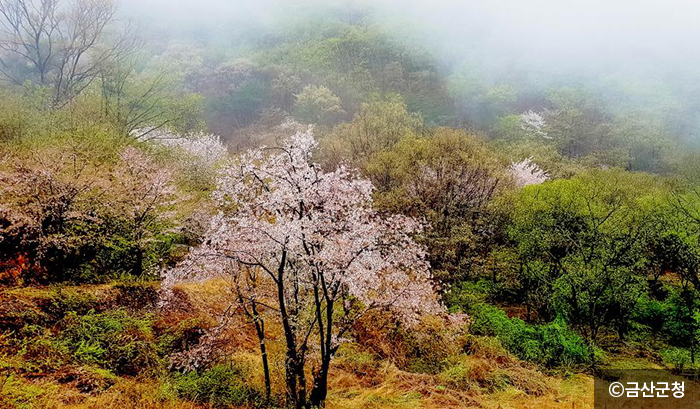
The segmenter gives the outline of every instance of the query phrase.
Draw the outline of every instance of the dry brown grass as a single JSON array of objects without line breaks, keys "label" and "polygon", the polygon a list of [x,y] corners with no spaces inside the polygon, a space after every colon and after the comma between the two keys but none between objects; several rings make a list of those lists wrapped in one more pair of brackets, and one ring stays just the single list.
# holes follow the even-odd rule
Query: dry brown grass
[{"label": "dry brown grass", "polygon": [[364,359],[355,369],[349,366],[348,359],[341,354],[333,368],[330,384],[329,408],[436,408],[592,408],[593,381],[590,376],[579,375],[566,379],[548,376],[508,355],[495,357],[493,348],[485,348],[470,355],[464,355],[454,358],[446,370],[436,375],[420,374],[403,371],[387,361],[375,363],[380,367],[374,371],[362,370],[367,363]]},{"label": "dry brown grass", "polygon": [[[593,403],[593,382],[590,376],[578,375],[566,379],[546,375],[530,364],[524,363],[505,351],[494,339],[468,336],[456,338],[442,333],[439,321],[429,319],[421,334],[400,333],[387,316],[375,316],[365,323],[359,323],[356,329],[359,342],[344,344],[333,362],[329,384],[328,408],[481,408],[591,408]],[[74,383],[61,383],[55,379],[14,380],[13,389],[33,398],[27,408],[141,408],[145,409],[200,408],[209,407],[179,400],[168,386],[168,377],[117,378],[111,387],[83,394]],[[179,286],[179,303],[158,317],[163,326],[173,325],[183,319],[194,317],[215,317],[228,307],[230,299],[224,282],[215,280],[199,285]],[[242,316],[234,316],[225,332],[224,357],[244,369],[248,376],[247,383],[258,390],[263,390],[263,376],[257,341],[252,328]],[[274,394],[284,394],[284,342],[275,324],[271,322],[268,326],[268,351],[270,355]],[[432,348],[440,350],[433,358],[443,361],[439,371],[429,374],[409,371],[410,351]],[[27,289],[11,298],[42,298],[43,294]],[[97,286],[88,290],[104,297],[114,293],[108,286]]]}]

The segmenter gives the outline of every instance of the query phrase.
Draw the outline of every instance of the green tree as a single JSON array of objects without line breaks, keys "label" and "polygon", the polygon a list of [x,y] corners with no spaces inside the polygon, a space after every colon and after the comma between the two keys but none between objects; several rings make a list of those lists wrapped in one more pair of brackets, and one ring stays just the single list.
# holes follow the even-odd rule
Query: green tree
[{"label": "green tree", "polygon": [[390,150],[378,152],[371,157],[364,169],[378,190],[375,196],[377,205],[386,210],[408,214],[415,217],[424,217],[430,226],[421,239],[429,248],[431,265],[435,272],[435,276],[444,283],[455,283],[483,269],[489,261],[491,249],[498,239],[499,229],[495,228],[498,218],[489,206],[490,201],[500,189],[509,185],[509,176],[504,173],[504,167],[483,141],[474,135],[445,128],[439,128],[425,137],[409,136],[400,139]]},{"label": "green tree", "polygon": [[607,325],[615,326],[621,339],[624,338],[631,315],[644,289],[643,280],[649,254],[647,238],[651,227],[651,211],[662,202],[657,182],[651,177],[616,170],[612,171],[591,171],[570,180],[559,180],[525,188],[514,202],[515,208],[509,233],[519,256],[518,289],[527,306],[536,309],[542,318],[551,318],[556,312],[581,331],[593,348],[601,328]]},{"label": "green tree", "polygon": [[163,70],[139,73],[135,70],[136,60],[105,67],[100,73],[101,109],[105,117],[121,134],[138,138],[147,138],[153,132],[165,127],[176,131],[185,133],[200,130],[203,126],[203,100],[201,95],[185,92],[175,78],[169,75]]},{"label": "green tree", "polygon": [[345,113],[342,107],[342,101],[328,88],[324,86],[308,85],[296,96],[296,100],[294,108],[295,117],[303,122],[316,124],[329,125],[335,124]]},{"label": "green tree", "polygon": [[407,107],[400,97],[394,96],[384,100],[376,100],[372,102],[363,104],[361,110],[356,114],[351,122],[339,125],[321,140],[322,156],[327,165],[333,167],[344,161],[348,161],[355,166],[363,168],[365,163],[376,153],[389,150],[401,139],[408,136],[420,134],[423,129],[422,117],[418,114],[409,112]]},{"label": "green tree", "polygon": [[613,117],[609,109],[599,100],[583,89],[564,87],[551,92],[549,96],[550,109],[544,114],[546,125],[545,130],[561,154],[573,158],[579,158],[591,156],[595,162],[610,166],[625,166],[630,162],[623,148],[624,144],[619,135],[613,132]]},{"label": "green tree", "polygon": [[691,361],[694,365],[700,337],[700,298],[697,291],[692,286],[684,285],[679,289],[674,290],[669,298],[668,303],[669,308],[668,315],[668,319],[665,324],[664,328],[672,344],[690,349]]}]

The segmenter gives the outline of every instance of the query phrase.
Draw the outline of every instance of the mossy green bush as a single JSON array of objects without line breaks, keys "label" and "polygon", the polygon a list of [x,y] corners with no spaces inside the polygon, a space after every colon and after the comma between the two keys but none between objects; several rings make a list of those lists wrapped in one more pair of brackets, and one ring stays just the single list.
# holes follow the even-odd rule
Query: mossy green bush
[{"label": "mossy green bush", "polygon": [[431,374],[438,374],[445,366],[445,360],[449,357],[459,353],[463,350],[464,340],[459,332],[446,326],[443,320],[437,317],[428,316],[423,318],[416,328],[409,330],[401,329],[406,356],[406,362],[404,368],[412,372]]},{"label": "mossy green bush", "polygon": [[447,365],[437,376],[441,383],[450,387],[450,388],[464,391],[475,390],[480,390],[480,385],[473,375],[473,363],[463,357],[458,356],[447,361]]},{"label": "mossy green bush", "polygon": [[531,325],[518,318],[508,318],[505,312],[493,306],[483,304],[475,308],[472,316],[473,322],[471,329],[474,334],[497,337],[508,351],[524,360],[552,367],[562,366],[569,367],[590,363],[590,351],[584,339],[580,336],[569,330],[564,322],[559,319],[544,325]]},{"label": "mossy green bush", "polygon": [[656,336],[662,333],[666,326],[666,324],[669,320],[669,307],[666,302],[651,298],[645,295],[639,301],[637,307],[632,316],[633,322],[648,330],[652,335]]},{"label": "mossy green bush", "polygon": [[22,366],[14,369],[28,373],[41,374],[57,371],[70,362],[70,352],[66,345],[59,340],[47,334],[44,334],[33,338],[24,340],[21,347],[17,352],[17,356],[22,359]]},{"label": "mossy green bush", "polygon": [[690,351],[684,348],[671,347],[661,351],[660,353],[663,361],[666,365],[677,371],[681,371],[685,368],[696,366],[692,364],[691,355]]},{"label": "mossy green bush", "polygon": [[154,336],[151,329],[151,318],[147,316],[139,317],[123,309],[99,313],[92,311],[85,315],[81,316],[73,312],[68,313],[61,323],[62,330],[60,336],[75,360],[81,363],[98,365],[104,369],[108,369],[119,375],[135,375],[156,368],[159,360]]},{"label": "mossy green bush", "polygon": [[467,311],[473,306],[487,303],[493,290],[493,284],[490,282],[482,280],[477,282],[469,281],[461,282],[449,291],[445,293],[443,297],[446,304],[450,309]]},{"label": "mossy green bush", "polygon": [[46,401],[48,396],[56,392],[57,387],[55,385],[32,382],[25,380],[20,377],[11,375],[0,375],[0,383],[2,383],[2,388],[0,391],[0,407],[4,408],[21,409],[31,409],[39,407],[49,407]]},{"label": "mossy green bush", "polygon": [[54,289],[45,308],[51,317],[58,320],[64,317],[67,313],[72,311],[77,314],[86,314],[91,310],[95,309],[98,303],[97,297],[92,293],[85,291],[80,291],[74,288],[65,288],[57,285]]},{"label": "mossy green bush", "polygon": [[264,399],[260,392],[249,386],[246,374],[240,369],[230,364],[220,364],[201,372],[191,372],[175,375],[172,386],[178,396],[183,399],[211,405],[218,408],[246,406],[262,407]]}]

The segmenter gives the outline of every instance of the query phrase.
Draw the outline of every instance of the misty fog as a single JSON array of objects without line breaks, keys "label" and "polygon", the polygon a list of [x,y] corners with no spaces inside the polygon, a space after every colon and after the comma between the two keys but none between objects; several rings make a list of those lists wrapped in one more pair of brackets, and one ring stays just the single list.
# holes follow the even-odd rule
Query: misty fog
[{"label": "misty fog", "polygon": [[380,1],[291,1],[277,0],[245,1],[203,0],[149,1],[123,0],[122,15],[148,25],[175,30],[181,30],[202,36],[224,36],[247,27],[261,27],[271,30],[290,19],[330,10],[347,17],[358,12],[369,13],[371,19],[393,29],[411,25],[420,31],[412,35],[435,52],[436,58],[481,60],[486,63],[522,65],[550,70],[564,69],[574,73],[586,70],[635,70],[642,68],[658,71],[693,68],[682,65],[695,63],[700,48],[700,4],[686,0],[659,1],[597,0],[567,0],[559,1],[537,0],[455,1],[384,0]]}]

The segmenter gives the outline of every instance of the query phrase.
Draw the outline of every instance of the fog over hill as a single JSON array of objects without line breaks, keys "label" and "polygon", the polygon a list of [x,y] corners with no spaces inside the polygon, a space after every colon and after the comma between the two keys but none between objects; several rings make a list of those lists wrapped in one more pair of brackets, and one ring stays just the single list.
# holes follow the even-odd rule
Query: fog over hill
[{"label": "fog over hill", "polygon": [[405,26],[407,21],[421,29],[421,37],[439,53],[454,59],[471,52],[493,61],[504,61],[541,67],[557,66],[569,69],[607,69],[619,65],[631,70],[640,63],[643,67],[671,68],[696,61],[700,45],[700,4],[685,0],[658,1],[598,0],[568,0],[560,1],[538,0],[454,1],[387,0],[379,1],[297,1],[272,0],[231,2],[219,0],[155,0],[147,2],[123,0],[122,13],[131,18],[175,28],[194,30],[198,32],[236,30],[242,25],[257,24],[272,26],[285,20],[326,10],[335,10],[340,13],[361,10],[370,12],[376,21]]}]

